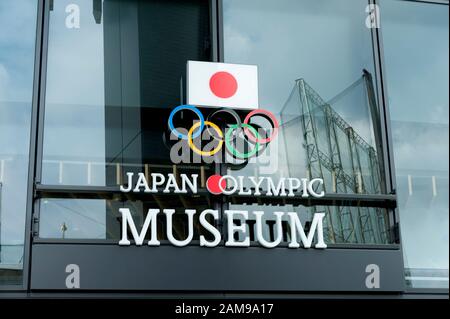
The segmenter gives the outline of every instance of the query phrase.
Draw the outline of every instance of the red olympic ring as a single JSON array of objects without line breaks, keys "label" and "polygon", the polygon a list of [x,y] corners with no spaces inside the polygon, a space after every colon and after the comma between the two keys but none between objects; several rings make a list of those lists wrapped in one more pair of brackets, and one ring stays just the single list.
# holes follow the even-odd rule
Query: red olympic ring
[{"label": "red olympic ring", "polygon": [[263,144],[268,143],[277,135],[279,127],[279,124],[276,118],[272,112],[265,110],[260,109],[256,109],[247,114],[245,118],[243,123],[245,124],[249,124],[250,119],[252,116],[260,114],[267,118],[272,122],[273,130],[272,134],[269,137],[265,138],[258,138],[254,136],[254,135],[248,128],[244,127],[244,131],[251,142]]}]

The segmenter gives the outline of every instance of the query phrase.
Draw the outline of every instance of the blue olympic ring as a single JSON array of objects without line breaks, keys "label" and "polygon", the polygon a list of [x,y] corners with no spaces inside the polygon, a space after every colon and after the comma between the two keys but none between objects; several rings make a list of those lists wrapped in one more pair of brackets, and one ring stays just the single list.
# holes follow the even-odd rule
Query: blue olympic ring
[{"label": "blue olympic ring", "polygon": [[192,135],[192,139],[193,138],[199,137],[205,126],[205,122],[203,114],[196,107],[192,105],[180,105],[173,109],[169,117],[168,123],[169,127],[173,133],[177,135],[177,137],[181,139],[188,140],[188,136],[187,134],[183,134],[177,130],[174,126],[173,121],[174,114],[181,110],[186,109],[193,111],[199,118],[200,122],[200,126],[198,130]]}]

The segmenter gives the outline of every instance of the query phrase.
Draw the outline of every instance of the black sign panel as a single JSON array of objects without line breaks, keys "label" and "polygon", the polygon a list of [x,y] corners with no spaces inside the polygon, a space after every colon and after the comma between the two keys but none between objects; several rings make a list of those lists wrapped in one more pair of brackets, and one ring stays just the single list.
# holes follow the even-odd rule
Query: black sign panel
[{"label": "black sign panel", "polygon": [[239,248],[228,248],[224,247],[208,248],[193,246],[180,248],[171,246],[149,247],[102,245],[48,244],[34,244],[33,249],[31,284],[31,290],[61,289],[80,290],[198,291],[255,291],[292,292],[313,291],[398,292],[403,290],[404,280],[402,255],[400,249],[339,249],[331,248],[323,250],[313,249],[290,249],[286,248],[266,249],[261,247]]}]

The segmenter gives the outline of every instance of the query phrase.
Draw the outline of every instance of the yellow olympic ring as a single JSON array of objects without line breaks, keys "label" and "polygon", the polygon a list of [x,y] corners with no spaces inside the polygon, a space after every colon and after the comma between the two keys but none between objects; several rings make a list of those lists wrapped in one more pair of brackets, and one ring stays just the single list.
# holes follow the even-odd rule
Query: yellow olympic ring
[{"label": "yellow olympic ring", "polygon": [[201,125],[201,122],[196,122],[190,129],[187,136],[188,138],[188,142],[189,146],[193,151],[199,155],[204,156],[211,156],[217,153],[222,148],[223,144],[223,133],[217,125],[211,122],[205,120],[204,125],[206,126],[208,125],[214,129],[218,134],[221,139],[219,142],[218,146],[214,149],[210,151],[203,151],[199,149],[194,145],[192,137],[194,130]]}]

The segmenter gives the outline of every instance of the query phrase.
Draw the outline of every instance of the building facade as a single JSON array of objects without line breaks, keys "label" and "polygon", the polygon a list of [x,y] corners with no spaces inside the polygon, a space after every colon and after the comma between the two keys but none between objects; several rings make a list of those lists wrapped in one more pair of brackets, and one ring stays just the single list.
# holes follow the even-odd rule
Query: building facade
[{"label": "building facade", "polygon": [[[0,295],[35,296],[149,295],[324,296],[448,297],[449,196],[448,1],[349,0],[1,0],[0,5]],[[193,83],[187,72],[187,61],[195,61],[258,66],[259,107],[275,118],[256,116],[247,128],[273,126],[252,145],[244,134],[221,136],[234,121],[245,123],[250,111],[198,106],[207,123],[221,123],[219,131],[222,160],[203,155],[185,160],[174,156],[177,142],[169,123],[188,129],[194,118],[187,108],[174,115],[175,107],[188,104]],[[307,190],[323,196],[306,196],[299,183],[315,180],[323,182]],[[213,179],[219,175],[236,184],[236,192],[228,191]],[[142,190],[123,191],[143,175]],[[196,185],[181,192],[178,186],[194,176]],[[227,152],[237,139],[250,145]],[[249,96],[238,81],[233,90]],[[210,81],[211,90],[221,99],[226,91],[216,91]],[[125,236],[131,240],[129,245],[118,244]],[[124,220],[124,211],[129,212],[128,225]],[[144,236],[140,246],[136,234]]]}]

